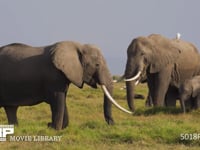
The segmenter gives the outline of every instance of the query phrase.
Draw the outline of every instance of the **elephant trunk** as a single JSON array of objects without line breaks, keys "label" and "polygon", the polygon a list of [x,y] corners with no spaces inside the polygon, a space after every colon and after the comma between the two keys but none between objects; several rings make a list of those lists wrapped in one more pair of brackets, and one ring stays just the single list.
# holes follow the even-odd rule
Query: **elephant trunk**
[{"label": "elephant trunk", "polygon": [[140,81],[142,73],[142,71],[141,71],[142,69],[138,69],[140,70],[136,73],[137,74],[133,76],[133,72],[132,69],[128,63],[126,67],[125,76],[126,78],[124,80],[126,83],[126,90],[127,102],[130,110],[134,112],[135,111],[134,100],[134,91],[135,85],[137,85]]},{"label": "elephant trunk", "polygon": [[135,83],[133,81],[129,82],[131,81],[127,82],[126,83],[126,88],[127,102],[130,110],[133,112],[135,111],[134,100],[134,91]]},{"label": "elephant trunk", "polygon": [[125,78],[124,81],[126,82],[126,86],[127,102],[130,110],[133,111],[135,110],[134,101],[134,91],[135,85],[139,84],[141,82],[142,78],[143,70],[144,68],[141,62],[138,68],[137,66],[136,69],[130,65],[133,63],[129,61],[128,62],[126,66],[125,74]]},{"label": "elephant trunk", "polygon": [[107,65],[103,64],[105,65],[100,66],[99,70],[98,71],[99,84],[100,84],[104,94],[104,116],[106,120],[109,123],[107,124],[112,124],[112,119],[111,115],[112,117],[111,108],[112,104],[122,111],[127,113],[131,114],[133,113],[123,108],[118,104],[117,103],[112,97],[113,90],[113,86],[112,77],[107,67]]}]

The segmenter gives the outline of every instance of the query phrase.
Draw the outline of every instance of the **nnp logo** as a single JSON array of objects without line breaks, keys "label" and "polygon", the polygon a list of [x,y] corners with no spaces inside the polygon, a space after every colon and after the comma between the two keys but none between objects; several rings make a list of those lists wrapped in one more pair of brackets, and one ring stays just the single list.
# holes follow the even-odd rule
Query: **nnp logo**
[{"label": "nnp logo", "polygon": [[14,132],[14,125],[0,125],[0,141],[6,141],[6,136],[9,134],[13,134]]}]

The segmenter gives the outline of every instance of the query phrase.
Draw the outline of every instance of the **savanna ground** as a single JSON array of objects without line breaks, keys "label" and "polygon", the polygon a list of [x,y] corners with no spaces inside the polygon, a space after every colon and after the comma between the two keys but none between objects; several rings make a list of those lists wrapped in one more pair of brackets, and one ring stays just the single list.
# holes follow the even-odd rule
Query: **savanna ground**
[{"label": "savanna ground", "polygon": [[[50,149],[85,150],[107,150],[148,149],[159,149],[157,150],[166,149],[178,150],[185,149],[199,149],[200,143],[200,138],[191,140],[181,140],[181,134],[200,134],[200,110],[190,112],[186,114],[181,113],[179,105],[175,108],[145,108],[144,104],[145,100],[136,100],[136,111],[134,116],[123,113],[113,106],[113,117],[116,124],[112,126],[107,125],[103,116],[103,95],[100,87],[96,90],[86,86],[81,90],[72,85],[68,93],[67,102],[70,121],[69,127],[61,131],[57,131],[47,128],[47,123],[51,121],[51,115],[49,105],[44,103],[35,106],[27,107],[20,107],[18,111],[18,116],[19,126],[15,126],[15,131],[14,136],[30,136],[39,135],[58,136],[62,136],[61,141],[57,142],[11,142],[7,140],[7,142],[0,142],[0,149],[40,149],[44,148],[45,150]],[[125,90],[120,90],[120,88],[124,86],[124,83],[115,83],[114,97],[123,107],[127,108],[127,104],[125,100]],[[7,121],[4,109],[0,108],[0,124],[7,124]],[[147,89],[145,85],[139,85],[137,88],[137,93],[147,95]]]}]

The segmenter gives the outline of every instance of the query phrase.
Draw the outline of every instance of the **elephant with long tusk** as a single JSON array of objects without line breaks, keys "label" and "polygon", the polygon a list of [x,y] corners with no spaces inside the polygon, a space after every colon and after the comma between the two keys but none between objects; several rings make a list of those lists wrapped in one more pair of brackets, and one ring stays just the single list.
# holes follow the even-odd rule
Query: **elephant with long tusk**
[{"label": "elephant with long tusk", "polygon": [[96,89],[98,84],[101,85],[104,93],[104,115],[105,119],[108,124],[114,124],[111,111],[112,103],[121,110],[127,113],[131,114],[133,113],[121,107],[112,97],[113,86],[111,74],[110,74],[105,60],[99,48],[90,44],[81,44],[77,42],[67,41],[63,41],[48,46],[40,47],[34,47],[23,44],[16,43],[7,45],[0,48],[0,107],[4,107],[6,112],[9,124],[17,124],[17,110],[19,106],[28,106],[37,104],[43,102],[50,104],[52,115],[52,122],[47,125],[58,130],[66,128],[69,122],[66,101],[66,97],[69,85],[72,83],[81,89],[85,83]]},{"label": "elephant with long tusk", "polygon": [[140,37],[136,38],[132,41],[128,47],[127,52],[127,60],[125,72],[125,79],[127,88],[127,101],[130,109],[133,111],[135,110],[134,101],[133,102],[135,84],[142,75],[146,73],[147,82],[149,90],[149,97],[150,95],[154,106],[176,106],[176,99],[179,98],[179,94],[178,90],[180,85],[186,80],[192,77],[200,74],[200,58],[199,53],[196,47],[192,44],[184,41],[180,39],[169,39],[161,35],[155,34],[151,35],[146,37]]}]

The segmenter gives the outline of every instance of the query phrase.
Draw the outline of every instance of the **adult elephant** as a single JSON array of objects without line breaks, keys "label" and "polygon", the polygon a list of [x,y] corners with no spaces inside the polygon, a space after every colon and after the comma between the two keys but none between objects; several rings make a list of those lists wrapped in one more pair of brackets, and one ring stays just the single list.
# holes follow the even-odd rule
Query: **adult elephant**
[{"label": "adult elephant", "polygon": [[142,75],[146,73],[147,78],[147,82],[149,90],[154,106],[175,106],[178,96],[178,89],[181,83],[182,83],[187,79],[199,74],[200,72],[200,57],[198,51],[196,47],[190,43],[183,41],[179,39],[169,39],[160,35],[154,34],[147,37],[139,37],[133,40],[129,46],[127,50],[127,55],[128,57],[125,72],[125,78],[127,89],[127,99],[129,107],[134,112],[134,101],[133,103],[134,87],[135,87],[133,83],[138,82],[138,80]]},{"label": "adult elephant", "polygon": [[68,115],[66,103],[66,96],[69,85],[72,83],[81,89],[85,83],[96,89],[98,84],[101,85],[104,92],[104,116],[107,123],[112,124],[114,123],[111,112],[111,102],[124,111],[130,113],[118,105],[111,97],[113,88],[112,82],[112,78],[110,74],[104,58],[98,48],[93,45],[85,44],[84,45],[76,42],[68,41],[55,43],[55,44],[43,47],[33,47],[23,44],[16,43],[4,46],[0,48],[0,107],[4,107],[6,112],[9,124],[17,124],[17,108],[20,106],[28,106],[37,104],[43,102],[50,104],[52,115],[52,122],[47,125],[58,130],[64,128],[68,125]]}]

